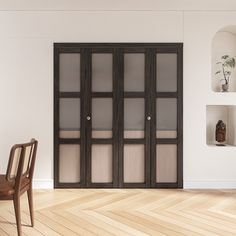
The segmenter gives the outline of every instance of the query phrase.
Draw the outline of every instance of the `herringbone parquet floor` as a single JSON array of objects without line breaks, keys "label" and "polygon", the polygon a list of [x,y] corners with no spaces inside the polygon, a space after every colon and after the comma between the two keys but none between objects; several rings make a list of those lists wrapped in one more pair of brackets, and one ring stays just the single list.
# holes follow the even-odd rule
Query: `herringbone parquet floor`
[{"label": "herringbone parquet floor", "polygon": [[[33,228],[26,226],[30,223],[26,196],[22,196],[22,219],[24,235],[35,236],[41,235],[54,236],[62,235],[71,236],[79,235],[88,236],[92,236],[96,235],[103,236],[113,235],[122,236],[142,236],[153,235],[157,236],[161,235],[176,236],[196,236],[200,235],[207,236],[219,235],[226,236],[236,236],[236,190],[191,190],[123,189],[69,189],[67,190],[38,190],[34,192],[35,212],[35,227]],[[16,235],[16,229],[14,212],[11,200],[0,202],[0,236],[11,235]]]}]

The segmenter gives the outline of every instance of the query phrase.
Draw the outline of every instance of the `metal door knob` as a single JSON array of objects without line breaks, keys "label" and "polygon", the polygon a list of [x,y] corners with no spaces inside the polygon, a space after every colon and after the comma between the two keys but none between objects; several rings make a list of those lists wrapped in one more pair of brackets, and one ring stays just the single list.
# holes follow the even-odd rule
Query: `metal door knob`
[{"label": "metal door knob", "polygon": [[90,116],[87,116],[87,119],[88,121],[92,119],[91,118]]},{"label": "metal door knob", "polygon": [[151,120],[151,116],[147,116],[147,120],[150,121]]}]

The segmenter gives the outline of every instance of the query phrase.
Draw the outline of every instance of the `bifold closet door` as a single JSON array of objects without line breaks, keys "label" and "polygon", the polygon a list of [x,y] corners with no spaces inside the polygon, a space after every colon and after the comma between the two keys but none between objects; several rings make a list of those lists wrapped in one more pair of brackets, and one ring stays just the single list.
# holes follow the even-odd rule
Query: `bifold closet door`
[{"label": "bifold closet door", "polygon": [[164,52],[156,50],[155,57],[155,70],[152,102],[154,122],[152,132],[153,141],[152,148],[152,183],[152,187],[182,187],[182,112],[182,56],[182,51],[175,49],[169,49]]},{"label": "bifold closet door", "polygon": [[55,186],[60,187],[79,187],[83,185],[84,176],[82,175],[85,164],[81,154],[83,150],[81,146],[81,119],[82,113],[81,105],[84,100],[81,96],[81,53],[79,52],[72,53],[65,51],[59,52],[59,50],[55,50],[55,75],[58,78],[55,82],[54,96],[58,98],[55,99],[54,111],[55,117],[54,135],[58,137],[54,139],[54,151],[58,158],[54,161],[55,169],[54,167],[55,177]]},{"label": "bifold closet door", "polygon": [[122,156],[120,167],[122,170],[121,186],[126,187],[145,187],[149,186],[150,178],[150,166],[149,128],[150,117],[149,112],[149,96],[148,92],[149,82],[150,81],[148,67],[149,59],[147,51],[142,49],[136,49],[135,52],[125,49],[123,56],[123,64],[124,66],[122,86],[123,90],[123,117],[121,117],[123,125],[120,129],[123,128],[122,133]]},{"label": "bifold closet door", "polygon": [[182,187],[182,105],[182,44],[128,43],[55,43],[54,49],[54,186],[58,188],[62,187],[89,188],[97,187],[142,188]]},{"label": "bifold closet door", "polygon": [[87,118],[86,132],[87,136],[86,147],[87,148],[86,155],[86,159],[87,165],[86,169],[87,187],[113,187],[115,183],[114,178],[115,175],[114,170],[114,144],[113,140],[114,136],[113,130],[114,122],[113,122],[115,114],[113,95],[114,94],[113,77],[113,50],[106,50],[102,49],[96,50],[94,49],[89,52],[88,58],[90,66],[89,71],[90,71],[89,76],[85,78],[88,87],[86,96],[87,98]]}]

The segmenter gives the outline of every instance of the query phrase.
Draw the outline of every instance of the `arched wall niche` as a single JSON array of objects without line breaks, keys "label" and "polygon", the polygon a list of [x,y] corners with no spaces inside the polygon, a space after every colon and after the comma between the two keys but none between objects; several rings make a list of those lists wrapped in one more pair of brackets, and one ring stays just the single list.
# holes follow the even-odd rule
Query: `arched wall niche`
[{"label": "arched wall niche", "polygon": [[[236,25],[230,25],[219,30],[215,35],[212,41],[212,75],[211,86],[213,91],[216,92],[224,92],[222,86],[225,82],[224,77],[222,72],[222,66],[221,64],[217,64],[217,62],[223,62],[222,56],[227,55],[230,57],[233,57],[236,61]],[[233,68],[227,68],[230,72],[231,70],[231,74],[229,78],[228,88],[228,92],[236,92],[236,66]],[[217,75],[216,73],[217,71],[221,71]]]}]

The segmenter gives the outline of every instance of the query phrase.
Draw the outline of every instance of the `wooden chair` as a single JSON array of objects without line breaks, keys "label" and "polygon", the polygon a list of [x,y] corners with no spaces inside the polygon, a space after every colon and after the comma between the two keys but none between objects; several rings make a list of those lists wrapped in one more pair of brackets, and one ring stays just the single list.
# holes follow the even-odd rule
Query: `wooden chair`
[{"label": "wooden chair", "polygon": [[36,154],[37,149],[38,141],[33,138],[29,143],[18,144],[14,145],[11,149],[10,154],[6,175],[0,175],[0,200],[13,200],[14,204],[18,236],[22,235],[21,223],[20,206],[20,196],[27,191],[29,206],[31,222],[32,227],[34,226],[33,205],[32,186],[32,182],[34,170]]}]

